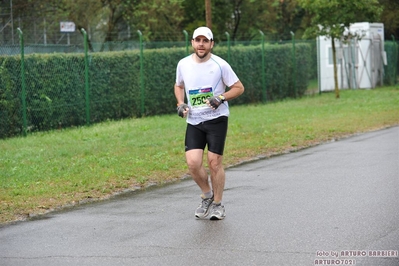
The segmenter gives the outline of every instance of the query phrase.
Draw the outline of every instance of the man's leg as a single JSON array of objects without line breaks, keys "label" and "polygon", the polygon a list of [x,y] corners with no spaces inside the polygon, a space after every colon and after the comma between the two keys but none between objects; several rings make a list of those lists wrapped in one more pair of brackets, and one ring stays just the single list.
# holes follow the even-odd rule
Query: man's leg
[{"label": "man's leg", "polygon": [[211,181],[214,195],[214,202],[216,202],[220,203],[222,200],[225,183],[225,172],[223,166],[223,156],[212,152],[208,151],[208,163],[210,170]]},{"label": "man's leg", "polygon": [[186,151],[186,158],[189,169],[192,176],[194,180],[200,188],[202,192],[201,196],[202,200],[200,204],[195,211],[195,216],[200,219],[204,218],[208,215],[211,204],[213,201],[213,196],[210,185],[208,179],[208,174],[203,165],[203,149],[194,149]]},{"label": "man's leg", "polygon": [[225,172],[222,163],[223,156],[218,154],[214,153],[208,151],[208,163],[210,168],[211,176],[211,181],[214,194],[214,200],[209,208],[209,212],[210,220],[221,220],[225,218],[226,214],[224,205],[222,205],[222,200],[225,183]]},{"label": "man's leg", "polygon": [[211,188],[208,179],[208,174],[206,170],[203,165],[203,152],[205,152],[201,149],[194,149],[186,151],[186,159],[189,170],[190,173],[193,179],[197,184],[200,188],[203,194],[204,194],[211,191]]},{"label": "man's leg", "polygon": [[221,220],[225,218],[226,214],[224,205],[222,205],[222,201],[225,184],[225,172],[223,166],[223,155],[226,136],[227,135],[228,119],[227,117],[221,117],[214,121],[215,123],[209,124],[209,133],[207,137],[208,145],[208,165],[210,170],[211,180],[211,185],[213,189],[214,196],[214,200],[209,209],[209,215],[211,220]]}]

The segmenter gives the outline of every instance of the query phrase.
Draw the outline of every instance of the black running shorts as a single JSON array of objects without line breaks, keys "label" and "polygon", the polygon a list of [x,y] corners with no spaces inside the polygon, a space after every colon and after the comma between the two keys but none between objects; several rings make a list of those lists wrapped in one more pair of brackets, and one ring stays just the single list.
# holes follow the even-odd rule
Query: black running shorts
[{"label": "black running shorts", "polygon": [[196,149],[200,149],[204,150],[206,145],[208,145],[208,151],[221,155],[223,154],[227,132],[228,124],[228,117],[223,116],[218,118],[195,125],[187,124],[186,134],[185,139],[185,151]]}]

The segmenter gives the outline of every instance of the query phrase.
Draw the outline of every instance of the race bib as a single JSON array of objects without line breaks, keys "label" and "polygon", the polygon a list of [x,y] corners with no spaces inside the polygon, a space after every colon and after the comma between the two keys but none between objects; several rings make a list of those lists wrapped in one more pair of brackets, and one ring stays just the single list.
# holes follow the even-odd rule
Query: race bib
[{"label": "race bib", "polygon": [[212,87],[208,86],[207,86],[205,87],[204,87],[189,89],[189,100],[191,104],[191,107],[194,108],[207,107],[206,100],[206,99],[211,97],[213,96],[213,92]]}]

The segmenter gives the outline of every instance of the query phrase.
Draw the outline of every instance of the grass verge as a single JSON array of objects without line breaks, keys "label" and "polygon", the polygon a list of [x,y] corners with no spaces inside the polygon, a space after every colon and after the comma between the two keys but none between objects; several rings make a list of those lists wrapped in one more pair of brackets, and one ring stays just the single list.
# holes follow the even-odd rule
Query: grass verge
[{"label": "grass verge", "polygon": [[[184,155],[184,143],[185,121],[174,114],[140,119],[129,119],[121,121],[111,121],[86,127],[32,134],[25,138],[19,137],[0,141],[0,223],[22,220],[35,215],[83,202],[108,198],[116,193],[143,188],[151,184],[159,184],[178,180],[187,173]],[[357,133],[365,132],[399,124],[399,86],[369,90],[351,90],[341,91],[341,98],[336,100],[332,93],[304,97],[300,99],[259,105],[231,106],[231,116],[224,160],[226,166],[231,166],[256,158],[269,156],[299,149]]]}]

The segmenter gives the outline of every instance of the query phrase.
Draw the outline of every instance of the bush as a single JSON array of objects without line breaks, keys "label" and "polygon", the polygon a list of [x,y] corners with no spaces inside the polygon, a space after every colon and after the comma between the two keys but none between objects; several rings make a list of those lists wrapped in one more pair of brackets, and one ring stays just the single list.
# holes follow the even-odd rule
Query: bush
[{"label": "bush", "polygon": [[[164,48],[143,51],[143,78],[140,77],[140,50],[112,52],[90,53],[88,57],[88,68],[89,86],[87,92],[85,85],[85,61],[84,54],[34,54],[25,56],[26,98],[27,127],[29,131],[39,131],[83,125],[87,123],[95,123],[110,119],[120,119],[132,117],[160,115],[175,112],[175,97],[173,91],[176,66],[179,60],[185,56],[185,48]],[[262,73],[262,49],[260,45],[231,47],[231,64],[246,89],[244,94],[231,104],[261,103],[264,88],[267,92],[266,101],[273,101],[295,96],[295,87],[297,95],[302,95],[307,87],[311,62],[311,49],[309,44],[296,44],[296,66],[293,66],[292,44],[265,45],[265,71]],[[20,56],[0,57],[0,138],[12,136],[20,133],[22,129],[21,86]],[[226,59],[228,58],[228,47],[215,47],[214,53]],[[262,83],[262,74],[265,76],[265,89]],[[295,80],[292,73],[296,73]]]}]

